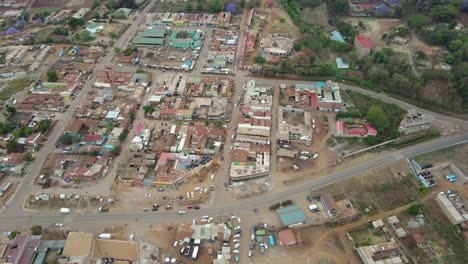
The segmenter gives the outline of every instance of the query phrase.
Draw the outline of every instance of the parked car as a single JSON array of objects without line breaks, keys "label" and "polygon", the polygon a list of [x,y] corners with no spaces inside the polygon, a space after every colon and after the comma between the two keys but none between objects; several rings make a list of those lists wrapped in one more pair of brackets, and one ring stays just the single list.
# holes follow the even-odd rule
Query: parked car
[{"label": "parked car", "polygon": [[187,213],[184,211],[179,211],[178,214],[180,215],[184,215]]},{"label": "parked car", "polygon": [[189,205],[188,204],[187,209],[193,209],[195,207],[193,205]]},{"label": "parked car", "polygon": [[300,160],[304,160],[303,161],[310,159],[306,156],[300,156]]}]

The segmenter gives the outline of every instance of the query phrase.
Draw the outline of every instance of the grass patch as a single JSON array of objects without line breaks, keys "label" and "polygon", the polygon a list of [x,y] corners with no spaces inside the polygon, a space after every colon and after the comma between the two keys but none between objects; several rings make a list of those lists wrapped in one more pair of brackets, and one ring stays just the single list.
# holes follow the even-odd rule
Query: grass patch
[{"label": "grass patch", "polygon": [[0,92],[0,100],[6,101],[7,100],[11,98],[11,96],[17,93],[22,91],[29,86],[32,82],[29,78],[19,78],[21,79],[16,79],[9,82]]},{"label": "grass patch", "polygon": [[466,252],[468,252],[468,244],[466,244],[456,225],[446,225],[441,223],[430,216],[427,209],[424,205],[419,205],[418,208],[424,215],[426,220],[431,227],[444,239],[447,244],[447,247],[453,251],[454,255],[446,255],[442,257],[448,262],[445,263],[466,263]]},{"label": "grass patch", "polygon": [[351,231],[349,233],[351,237],[352,237],[356,247],[366,246],[370,245],[374,245],[380,243],[385,242],[385,236],[383,236],[383,232],[379,230],[375,230],[370,223],[364,228],[360,229]]},{"label": "grass patch", "polygon": [[392,147],[399,149],[402,148],[416,144],[435,138],[439,137],[440,135],[441,134],[437,131],[431,131],[431,132],[421,135],[411,138],[410,139],[401,141],[396,143],[394,142],[391,143]]},{"label": "grass patch", "polygon": [[450,160],[457,154],[461,147],[462,146],[453,146],[455,147],[451,147],[424,154],[414,157],[414,160],[421,164],[429,162],[435,163],[437,161],[444,160]]}]

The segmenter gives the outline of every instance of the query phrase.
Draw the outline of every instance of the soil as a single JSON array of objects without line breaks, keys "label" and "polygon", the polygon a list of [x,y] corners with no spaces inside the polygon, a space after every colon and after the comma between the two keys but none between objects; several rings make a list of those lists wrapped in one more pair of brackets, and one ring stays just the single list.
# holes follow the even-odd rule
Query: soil
[{"label": "soil", "polygon": [[355,26],[357,26],[360,20],[365,24],[365,28],[360,31],[372,40],[374,49],[377,50],[387,46],[386,40],[382,40],[382,35],[387,32],[389,32],[391,27],[402,25],[404,23],[399,19],[380,19],[360,17],[348,17],[344,19]]}]

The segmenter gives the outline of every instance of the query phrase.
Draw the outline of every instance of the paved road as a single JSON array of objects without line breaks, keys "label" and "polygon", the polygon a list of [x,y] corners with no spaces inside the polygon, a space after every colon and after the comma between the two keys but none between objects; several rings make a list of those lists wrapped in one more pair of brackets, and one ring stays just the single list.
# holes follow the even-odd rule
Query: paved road
[{"label": "paved road", "polygon": [[[261,208],[308,190],[314,190],[366,172],[375,169],[387,166],[398,160],[445,148],[456,145],[463,144],[468,142],[468,134],[455,137],[450,137],[436,140],[423,144],[418,145],[399,151],[397,156],[395,153],[386,153],[382,154],[370,162],[357,165],[343,171],[341,171],[304,183],[291,186],[285,191],[242,200],[236,203],[218,205],[208,208],[203,208],[197,211],[190,211],[184,216],[177,215],[175,211],[169,212],[147,213],[139,211],[135,212],[116,213],[112,212],[104,214],[92,213],[85,215],[71,215],[70,217],[75,225],[82,223],[96,223],[101,222],[112,223],[137,221],[142,222],[161,223],[173,220],[188,220],[205,215],[219,215],[251,210],[255,208]],[[45,225],[63,221],[64,217],[57,212],[53,215],[39,215],[41,213],[20,211],[14,214],[10,213],[0,215],[0,220],[3,228],[14,228],[20,225],[36,224]]]}]

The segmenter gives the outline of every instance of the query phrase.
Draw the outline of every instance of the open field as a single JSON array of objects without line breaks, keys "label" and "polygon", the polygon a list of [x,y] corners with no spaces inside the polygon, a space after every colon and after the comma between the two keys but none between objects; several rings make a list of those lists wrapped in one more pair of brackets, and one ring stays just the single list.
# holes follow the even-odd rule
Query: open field
[{"label": "open field", "polygon": [[391,27],[396,27],[404,24],[400,19],[388,18],[376,19],[378,18],[358,17],[346,17],[344,20],[350,23],[355,26],[357,26],[359,22],[363,22],[365,27],[361,32],[371,39],[373,43],[375,49],[380,49],[387,46],[386,40],[382,40],[382,35],[389,32]]},{"label": "open field", "polygon": [[4,101],[10,99],[12,95],[22,91],[30,85],[32,81],[28,78],[19,78],[21,79],[16,79],[11,81],[7,84],[5,86],[0,92],[0,100]]},{"label": "open field", "polygon": [[418,163],[430,163],[435,164],[444,162],[451,161],[460,169],[466,174],[468,171],[468,164],[467,160],[468,154],[468,143],[460,146],[452,147],[429,153],[418,156],[414,158]]},{"label": "open field", "polygon": [[381,243],[386,241],[386,239],[382,231],[380,230],[376,230],[371,226],[373,225],[369,225],[361,229],[354,230],[349,232],[350,236],[352,237],[356,247],[372,245]]}]

